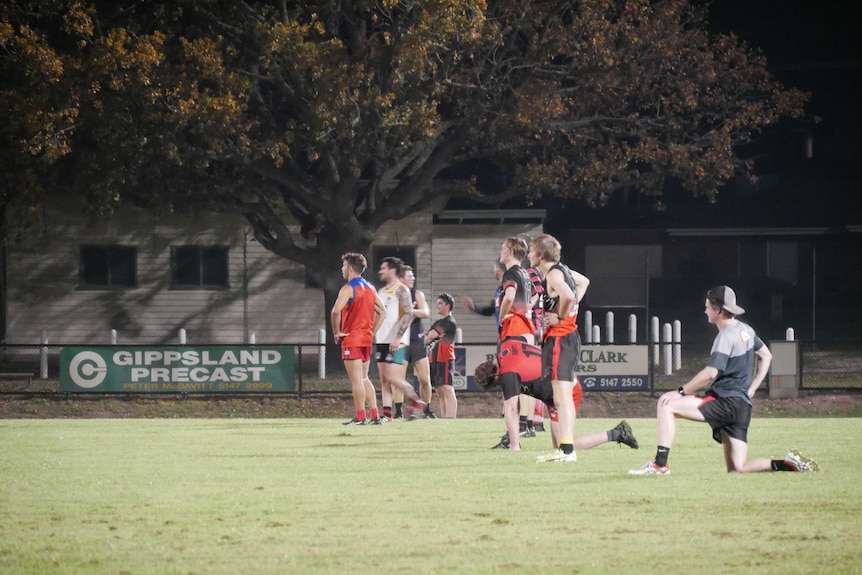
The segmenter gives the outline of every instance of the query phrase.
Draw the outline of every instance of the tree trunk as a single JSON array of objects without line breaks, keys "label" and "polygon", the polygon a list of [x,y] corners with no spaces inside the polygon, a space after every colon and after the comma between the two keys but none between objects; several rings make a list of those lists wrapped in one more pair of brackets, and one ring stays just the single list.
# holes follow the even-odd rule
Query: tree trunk
[{"label": "tree trunk", "polygon": [[328,374],[333,369],[341,369],[340,346],[334,342],[334,338],[331,327],[330,313],[335,303],[339,291],[345,282],[341,274],[341,255],[347,251],[353,251],[365,254],[367,259],[370,243],[359,240],[350,243],[351,249],[345,250],[343,245],[334,245],[326,242],[322,236],[318,241],[318,249],[320,256],[311,264],[306,265],[306,272],[312,284],[322,287],[324,294],[323,318],[326,329],[326,364]]}]

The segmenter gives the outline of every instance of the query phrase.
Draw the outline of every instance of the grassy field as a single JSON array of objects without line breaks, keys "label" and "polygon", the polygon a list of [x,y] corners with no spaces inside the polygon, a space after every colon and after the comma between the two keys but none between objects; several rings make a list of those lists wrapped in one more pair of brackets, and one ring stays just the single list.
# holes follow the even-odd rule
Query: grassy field
[{"label": "grassy field", "polygon": [[[535,456],[548,450],[547,433],[525,441],[520,454],[488,449],[503,430],[499,419],[399,422],[380,427],[343,427],[332,419],[180,419],[0,420],[0,573],[173,574],[394,573],[862,573],[862,462],[859,453],[862,419],[755,419],[750,435],[751,456],[781,457],[791,446],[817,459],[824,471],[817,474],[769,473],[746,476],[724,474],[721,450],[705,425],[681,421],[670,459],[671,476],[636,477],[625,474],[654,456],[655,420],[630,420],[643,446],[637,451],[611,444],[580,453],[577,464],[535,464]],[[580,433],[611,428],[618,420],[586,419],[579,422]]]}]

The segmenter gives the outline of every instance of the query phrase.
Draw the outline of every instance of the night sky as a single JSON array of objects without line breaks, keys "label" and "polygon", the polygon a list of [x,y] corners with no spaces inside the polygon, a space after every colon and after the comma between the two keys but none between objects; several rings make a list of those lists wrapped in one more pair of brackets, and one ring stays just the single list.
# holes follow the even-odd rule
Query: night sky
[{"label": "night sky", "polygon": [[[710,28],[716,32],[733,33],[765,55],[770,71],[783,84],[809,93],[808,119],[787,121],[762,136],[755,151],[762,189],[753,195],[734,182],[721,192],[716,206],[682,192],[669,191],[665,196],[666,212],[656,212],[648,202],[628,203],[624,209],[614,203],[603,209],[591,210],[581,202],[562,202],[544,198],[536,207],[548,208],[549,218],[546,226],[551,233],[566,228],[656,228],[698,225],[726,225],[729,218],[744,226],[830,226],[862,223],[862,202],[857,199],[862,191],[862,78],[862,24],[851,14],[850,3],[831,0],[716,0],[712,2],[698,2],[709,6]],[[804,157],[804,134],[812,135],[813,158]]]}]

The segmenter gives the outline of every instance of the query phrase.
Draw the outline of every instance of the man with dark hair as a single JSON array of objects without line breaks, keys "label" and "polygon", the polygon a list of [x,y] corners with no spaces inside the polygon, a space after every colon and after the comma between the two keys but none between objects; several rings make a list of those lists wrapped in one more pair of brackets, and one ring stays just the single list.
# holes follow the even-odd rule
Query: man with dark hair
[{"label": "man with dark hair", "polygon": [[[429,362],[424,337],[424,332],[422,320],[430,317],[429,305],[423,292],[415,288],[415,275],[412,267],[404,264],[399,273],[399,280],[409,288],[413,302],[413,317],[409,330],[409,344],[406,350],[405,360],[407,364],[412,365],[415,375],[419,382],[419,396],[427,405],[425,412],[425,418],[436,419],[436,415],[431,409],[432,388]],[[403,417],[402,410],[403,394],[399,388],[394,388],[393,396],[395,411],[393,417],[397,419]]]},{"label": "man with dark hair", "polygon": [[[738,305],[735,292],[729,286],[721,286],[708,290],[704,305],[708,323],[715,325],[719,332],[713,343],[709,363],[684,385],[661,396],[657,404],[658,432],[658,445],[655,459],[638,469],[629,471],[633,475],[666,475],[670,473],[667,461],[674,438],[677,418],[708,423],[712,429],[713,440],[722,444],[727,472],[746,473],[769,471],[813,472],[821,470],[817,463],[792,450],[787,452],[783,460],[763,458],[748,460],[747,434],[751,419],[752,398],[766,376],[772,359],[771,352],[750,326],[735,318],[746,311]],[[695,396],[695,392],[711,384],[705,397]]]},{"label": "man with dark hair", "polygon": [[[548,407],[551,421],[551,434],[553,447],[558,449],[561,433],[553,386],[550,380],[543,374],[541,349],[516,339],[510,339],[502,342],[498,356],[494,359],[482,363],[475,369],[475,382],[480,388],[488,390],[499,384],[502,388],[504,399],[515,397],[519,394],[526,394],[544,401]],[[628,423],[622,420],[618,425],[607,431],[584,434],[574,437],[573,444],[578,450],[585,450],[609,442],[624,444],[636,450],[639,446]],[[582,395],[581,385],[577,381],[573,388],[572,395],[568,400],[572,402],[576,409],[580,406]],[[511,450],[520,450],[520,444],[508,445],[509,437],[504,437],[503,441]],[[563,457],[554,461],[570,461]]]},{"label": "man with dark hair", "polygon": [[385,310],[385,316],[376,334],[377,349],[376,360],[381,379],[381,394],[383,406],[383,420],[392,421],[392,387],[400,388],[409,400],[409,404],[404,410],[409,420],[422,416],[427,404],[419,399],[412,385],[406,383],[406,348],[409,342],[409,327],[412,320],[413,304],[408,287],[399,281],[398,274],[403,264],[402,259],[395,257],[387,257],[382,259],[379,270],[379,278],[386,284],[378,290],[378,295],[383,302]]},{"label": "man with dark hair", "polygon": [[[379,418],[375,390],[368,376],[369,365],[374,334],[382,322],[385,311],[384,307],[373,286],[362,277],[367,265],[364,255],[357,253],[347,253],[342,256],[342,274],[347,283],[341,288],[331,311],[331,324],[335,342],[342,345],[342,358],[351,383],[355,408],[355,417],[344,425],[365,425],[369,420],[374,423],[379,423]],[[366,414],[366,402],[369,406],[370,414]]]},{"label": "man with dark hair", "polygon": [[455,343],[457,327],[451,312],[454,305],[454,299],[449,293],[441,293],[437,299],[437,311],[440,319],[436,320],[425,336],[425,344],[433,346],[430,352],[431,378],[432,386],[436,389],[440,407],[440,415],[444,418],[456,418],[458,403],[452,383],[455,355]]}]

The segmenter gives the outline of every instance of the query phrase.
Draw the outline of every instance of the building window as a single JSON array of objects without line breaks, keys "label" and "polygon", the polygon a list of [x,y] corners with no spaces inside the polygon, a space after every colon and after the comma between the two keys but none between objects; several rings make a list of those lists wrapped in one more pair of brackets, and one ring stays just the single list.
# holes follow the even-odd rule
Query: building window
[{"label": "building window", "polygon": [[80,250],[80,287],[87,289],[102,289],[135,287],[137,283],[137,249],[134,247],[114,245],[107,246],[91,245],[81,245]]},{"label": "building window", "polygon": [[228,248],[223,246],[212,247],[190,246],[174,246],[172,250],[172,257],[173,287],[180,289],[216,289],[228,287]]}]

